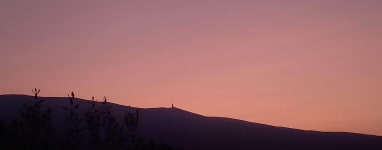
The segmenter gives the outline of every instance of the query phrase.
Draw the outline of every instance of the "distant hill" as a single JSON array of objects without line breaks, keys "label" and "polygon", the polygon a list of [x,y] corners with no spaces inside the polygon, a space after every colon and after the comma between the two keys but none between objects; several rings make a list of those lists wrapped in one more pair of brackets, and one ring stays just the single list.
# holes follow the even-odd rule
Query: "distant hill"
[{"label": "distant hill", "polygon": [[[138,135],[149,141],[151,140],[184,148],[186,150],[282,150],[343,150],[382,150],[382,137],[378,136],[341,132],[329,132],[309,131],[266,125],[228,118],[214,117],[208,117],[200,115],[177,108],[149,108],[147,109],[140,109],[139,123],[137,129]],[[33,98],[32,96],[20,95],[0,95],[0,117],[5,120],[10,120],[16,117],[19,109],[22,104]],[[46,100],[42,106],[48,108],[52,108],[53,123],[56,128],[62,128],[64,123],[63,120],[66,112],[61,108],[68,105],[68,98],[64,97],[42,97]],[[125,112],[134,110],[136,108],[110,103],[113,113],[117,116],[122,116]],[[88,100],[76,99],[76,103],[80,104],[79,111],[84,112],[88,106]]]}]

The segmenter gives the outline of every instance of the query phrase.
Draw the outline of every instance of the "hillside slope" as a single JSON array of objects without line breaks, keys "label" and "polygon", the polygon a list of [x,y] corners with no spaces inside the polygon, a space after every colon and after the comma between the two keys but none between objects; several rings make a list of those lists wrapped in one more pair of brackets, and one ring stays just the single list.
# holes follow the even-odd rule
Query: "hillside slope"
[{"label": "hillside slope", "polygon": [[[211,117],[207,117],[189,112],[176,108],[150,108],[146,109],[140,109],[140,114],[138,128],[138,134],[145,139],[170,144],[178,147],[182,147],[186,150],[210,150],[214,149],[225,150],[231,150],[238,149],[243,150],[264,149],[268,150],[289,149],[330,150],[354,150],[358,149],[377,150],[382,150],[382,137],[378,136],[349,133],[328,132],[308,131],[273,126],[243,121],[229,118]],[[10,120],[16,116],[21,105],[32,98],[31,96],[19,95],[0,95],[0,117],[6,120]],[[62,128],[65,113],[61,107],[68,105],[68,99],[60,97],[45,97],[44,107],[48,107],[52,109],[53,121],[57,128]],[[114,104],[112,104],[112,110],[116,116],[122,116],[124,112],[133,110],[135,108]],[[86,100],[76,99],[80,106],[79,111],[84,112],[88,103]]]}]

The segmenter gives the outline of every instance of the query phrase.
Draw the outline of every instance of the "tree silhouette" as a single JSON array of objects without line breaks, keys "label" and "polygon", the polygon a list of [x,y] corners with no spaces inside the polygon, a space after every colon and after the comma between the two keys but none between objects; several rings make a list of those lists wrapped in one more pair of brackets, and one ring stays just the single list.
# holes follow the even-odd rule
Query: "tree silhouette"
[{"label": "tree silhouette", "polygon": [[89,103],[91,104],[89,108],[85,114],[85,118],[88,131],[90,136],[89,141],[91,149],[108,149],[113,150],[124,149],[128,148],[131,144],[136,134],[135,130],[137,126],[139,113],[138,109],[135,113],[127,112],[123,117],[124,120],[119,120],[115,116],[112,111],[112,107],[105,96],[99,106],[92,96],[93,101]]},{"label": "tree silhouette", "polygon": [[42,110],[41,105],[45,100],[37,98],[39,93],[41,89],[35,89],[32,91],[34,95],[34,99],[30,100],[28,103],[24,104],[20,110],[20,120],[14,122],[14,126],[18,129],[15,129],[17,132],[22,134],[20,141],[23,143],[26,148],[31,149],[48,149],[51,142],[53,136],[53,132],[51,120],[51,109]]},{"label": "tree silhouette", "polygon": [[98,149],[100,146],[100,136],[101,118],[101,113],[99,109],[97,107],[97,102],[94,100],[94,97],[92,97],[93,101],[89,102],[90,107],[88,109],[85,113],[86,128],[89,134],[89,143],[90,149]]},{"label": "tree silhouette", "polygon": [[[81,108],[87,108],[84,113],[79,110],[80,106],[75,97],[74,91],[68,94],[68,105],[63,108],[67,115],[62,118],[54,118],[57,120],[65,120],[65,126],[56,130],[53,129],[51,109],[43,109],[42,106],[45,100],[39,97],[40,89],[32,89],[33,94],[33,98],[24,103],[19,110],[19,117],[12,120],[8,126],[0,117],[0,144],[4,147],[9,147],[13,149],[37,150],[61,149],[70,150],[81,149],[104,150],[120,150],[124,149],[133,150],[173,150],[173,147],[164,144],[148,143],[139,137],[136,130],[138,126],[139,118],[139,109],[125,112],[122,116],[114,114],[112,106],[105,97],[102,102],[98,103],[92,96],[92,101],[87,102],[89,105],[85,107],[81,106]],[[56,136],[57,130],[63,130],[62,136]]]},{"label": "tree silhouette", "polygon": [[117,118],[116,118],[111,110],[112,106],[108,104],[106,97],[104,97],[104,102],[102,103],[101,110],[101,116],[103,131],[103,136],[104,134],[102,145],[106,148],[108,148],[114,150],[123,149],[126,145],[124,130],[123,126],[118,122]]},{"label": "tree silhouette", "polygon": [[69,113],[68,114],[65,118],[66,125],[66,127],[63,145],[62,148],[69,150],[79,149],[79,147],[81,143],[82,133],[84,129],[84,128],[81,123],[82,123],[83,119],[80,118],[78,111],[79,105],[74,102],[75,100],[75,96],[73,91],[70,96],[68,93],[69,105],[70,106],[64,107],[62,108]]}]

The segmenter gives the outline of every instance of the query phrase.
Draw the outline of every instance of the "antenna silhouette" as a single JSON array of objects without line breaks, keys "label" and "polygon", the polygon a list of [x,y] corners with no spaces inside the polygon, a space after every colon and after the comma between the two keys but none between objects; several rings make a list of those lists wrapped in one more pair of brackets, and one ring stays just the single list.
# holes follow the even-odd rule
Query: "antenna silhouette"
[{"label": "antenna silhouette", "polygon": [[176,108],[174,106],[173,99],[171,96],[170,99],[172,101],[171,108]]}]

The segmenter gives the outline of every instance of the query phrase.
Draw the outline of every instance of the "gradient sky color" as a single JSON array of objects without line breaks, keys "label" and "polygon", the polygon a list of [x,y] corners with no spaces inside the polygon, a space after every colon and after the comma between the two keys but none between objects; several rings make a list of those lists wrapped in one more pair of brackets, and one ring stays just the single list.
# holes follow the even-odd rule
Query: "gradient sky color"
[{"label": "gradient sky color", "polygon": [[170,107],[172,102],[177,107],[208,116],[222,116],[262,123],[310,130],[333,131],[344,131],[382,135],[382,0],[305,0],[277,1],[233,0],[229,1],[217,0],[183,1],[177,0],[129,1],[66,0],[62,1],[5,0],[0,2],[0,94],[31,94],[30,90],[35,87],[41,88],[43,96],[64,96],[73,90],[79,97],[89,99],[93,95],[99,99],[106,95],[112,102],[141,107]]}]

